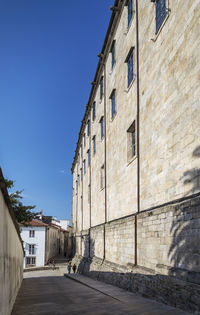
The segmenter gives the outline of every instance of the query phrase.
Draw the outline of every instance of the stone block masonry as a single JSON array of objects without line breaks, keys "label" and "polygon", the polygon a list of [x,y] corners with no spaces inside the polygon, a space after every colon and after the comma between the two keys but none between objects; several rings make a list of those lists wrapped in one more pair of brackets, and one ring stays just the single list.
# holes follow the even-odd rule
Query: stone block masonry
[{"label": "stone block masonry", "polygon": [[[193,312],[200,312],[200,231],[199,227],[200,221],[200,195],[198,194],[192,198],[184,200],[180,200],[124,218],[112,221],[105,224],[105,259],[103,259],[103,241],[104,225],[91,228],[91,245],[89,253],[89,236],[83,245],[88,249],[84,251],[85,255],[78,255],[74,258],[79,266],[79,272],[95,278],[141,294],[147,296],[154,298],[159,301]],[[137,215],[137,220],[137,265],[135,265],[135,218]]]},{"label": "stone block masonry", "polygon": [[[200,259],[199,245],[200,241],[199,217],[200,171],[199,165],[200,161],[200,31],[199,23],[200,9],[200,0],[183,1],[161,0],[154,1],[124,0],[115,0],[111,18],[103,45],[79,134],[75,155],[72,167],[73,179],[73,229],[77,236],[77,255],[84,256],[80,270],[94,276],[174,305],[193,311],[199,311]],[[86,229],[87,237],[83,235],[80,247],[80,238]],[[93,141],[94,137],[97,142],[93,153]],[[88,164],[88,152],[92,154]]]}]

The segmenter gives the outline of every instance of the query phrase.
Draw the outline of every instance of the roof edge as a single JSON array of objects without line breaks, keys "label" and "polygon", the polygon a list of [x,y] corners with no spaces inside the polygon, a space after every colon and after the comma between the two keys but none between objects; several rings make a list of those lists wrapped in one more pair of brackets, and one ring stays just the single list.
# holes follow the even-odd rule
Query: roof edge
[{"label": "roof edge", "polygon": [[[86,106],[85,114],[84,115],[81,126],[78,139],[74,157],[72,165],[71,172],[73,173],[75,167],[76,161],[78,157],[79,150],[81,143],[81,138],[83,131],[84,128],[87,122],[87,118],[91,108],[91,103],[93,96],[94,92],[96,91],[97,87],[96,85],[92,85],[91,91],[89,97],[88,103]],[[109,39],[111,30],[113,26],[116,14],[117,15],[119,15],[119,11],[113,10],[112,8],[112,14],[109,23],[105,38],[103,44],[101,52],[99,55],[103,55],[103,58],[100,57],[97,66],[93,82],[96,82],[97,79],[101,69],[103,62],[102,58],[103,59],[105,60],[107,56],[107,53],[104,57],[104,53],[106,49]],[[125,4],[126,0],[115,0],[114,6],[112,7],[118,7],[120,2],[122,3],[124,2]]]}]

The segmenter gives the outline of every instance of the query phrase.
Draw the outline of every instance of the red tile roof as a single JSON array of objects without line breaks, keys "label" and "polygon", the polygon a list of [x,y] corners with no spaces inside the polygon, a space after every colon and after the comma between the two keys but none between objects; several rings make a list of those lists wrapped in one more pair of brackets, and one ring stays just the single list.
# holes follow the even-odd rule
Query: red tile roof
[{"label": "red tile roof", "polygon": [[32,221],[28,222],[21,223],[18,225],[23,226],[39,226],[37,227],[43,226],[47,226],[49,225],[42,222],[43,221],[33,219]]}]

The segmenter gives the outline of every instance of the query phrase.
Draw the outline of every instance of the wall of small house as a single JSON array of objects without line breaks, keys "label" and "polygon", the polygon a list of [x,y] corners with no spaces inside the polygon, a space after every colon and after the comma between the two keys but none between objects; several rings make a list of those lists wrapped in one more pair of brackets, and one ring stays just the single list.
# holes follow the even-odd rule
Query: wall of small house
[{"label": "wall of small house", "polygon": [[[21,233],[21,237],[23,241],[24,251],[25,251],[24,264],[24,268],[26,268],[26,258],[29,257],[36,257],[36,265],[37,267],[46,265],[45,264],[45,239],[46,227],[37,227],[39,226],[33,227],[29,226],[25,227],[26,226],[22,226],[20,227]],[[29,245],[31,245],[31,244],[35,245],[35,250],[34,254],[29,254]],[[34,237],[30,237],[30,234],[29,234],[31,230],[35,232]]]}]

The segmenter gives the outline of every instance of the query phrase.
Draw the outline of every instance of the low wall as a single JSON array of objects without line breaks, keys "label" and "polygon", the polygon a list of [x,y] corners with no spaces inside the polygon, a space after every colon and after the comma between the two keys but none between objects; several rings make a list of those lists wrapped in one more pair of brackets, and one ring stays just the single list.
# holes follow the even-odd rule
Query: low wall
[{"label": "low wall", "polygon": [[[138,292],[146,296],[152,297],[162,302],[190,311],[195,311],[200,312],[200,205],[200,196],[196,195],[184,200],[174,201],[167,205],[161,206],[157,208],[144,211],[132,216],[109,222],[105,224],[105,259],[103,259],[104,245],[104,224],[93,228],[87,233],[91,235],[90,241],[91,245],[90,256],[87,250],[82,250],[82,256],[79,251],[74,259],[79,268],[79,272],[83,273],[100,280],[120,286],[131,291]],[[84,241],[82,246],[88,249],[89,237]],[[135,239],[135,220],[137,216],[137,239]],[[135,265],[135,244],[137,249],[137,265]]]},{"label": "low wall", "polygon": [[0,281],[1,285],[0,294],[0,315],[8,315],[10,314],[23,278],[23,257],[24,255],[22,243],[19,232],[18,227],[11,209],[9,205],[9,200],[2,173],[0,168],[0,234]]}]

